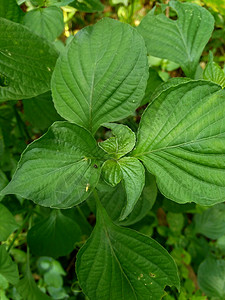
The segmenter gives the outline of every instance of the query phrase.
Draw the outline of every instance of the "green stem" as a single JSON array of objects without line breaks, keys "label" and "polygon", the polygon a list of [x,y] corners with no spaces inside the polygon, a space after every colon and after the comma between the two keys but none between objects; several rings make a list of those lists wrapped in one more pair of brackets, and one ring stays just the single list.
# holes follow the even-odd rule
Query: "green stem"
[{"label": "green stem", "polygon": [[10,252],[11,249],[19,235],[21,233],[30,217],[32,213],[31,211],[30,211],[25,218],[24,221],[21,226],[17,231],[12,241],[9,246],[7,251]]}]

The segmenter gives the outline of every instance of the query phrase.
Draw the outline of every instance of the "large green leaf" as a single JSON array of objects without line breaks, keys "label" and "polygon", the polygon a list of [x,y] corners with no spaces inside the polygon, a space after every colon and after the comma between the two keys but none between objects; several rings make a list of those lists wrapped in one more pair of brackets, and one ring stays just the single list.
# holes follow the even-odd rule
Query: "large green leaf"
[{"label": "large green leaf", "polygon": [[29,230],[27,238],[28,244],[32,252],[33,253],[40,256],[51,256],[56,258],[60,256],[64,256],[70,253],[74,248],[75,243],[80,241],[81,237],[81,232],[79,226],[70,218],[65,216],[58,210],[53,210],[49,217],[38,223]]},{"label": "large green leaf", "polygon": [[70,2],[70,6],[72,6],[78,10],[79,11],[92,13],[93,12],[103,11],[104,10],[104,6],[101,2],[100,0],[76,0],[71,3]]},{"label": "large green leaf", "polygon": [[23,104],[25,119],[31,123],[34,127],[38,129],[43,130],[47,128],[53,124],[54,122],[62,119],[55,110],[50,91],[45,93],[40,95],[36,97],[24,100],[23,99]]},{"label": "large green leaf", "polygon": [[19,163],[16,171],[11,182],[3,189],[2,194],[15,194],[32,200],[39,205],[58,208],[69,208],[85,200],[89,195],[98,182],[100,171],[100,161],[102,153],[98,147],[95,140],[87,130],[79,126],[65,122],[56,122],[50,128],[48,132],[39,139],[30,144],[24,152]]},{"label": "large green leaf", "polygon": [[53,99],[57,110],[65,119],[87,128],[94,133],[101,124],[118,120],[126,117],[132,113],[139,105],[144,95],[148,74],[147,57],[143,39],[137,31],[129,25],[117,21],[112,19],[105,18],[93,26],[89,26],[79,31],[63,52],[57,62],[52,79],[52,85]]},{"label": "large green leaf", "polygon": [[196,233],[200,233],[211,239],[217,239],[225,234],[225,205],[224,203],[220,203],[208,209],[201,214],[196,214],[194,218],[195,224],[195,231]]},{"label": "large green leaf", "polygon": [[143,19],[137,30],[144,36],[148,52],[148,53],[154,56],[164,58],[180,64],[187,77],[193,78],[201,55],[204,48],[209,39],[214,28],[214,18],[207,10],[196,4],[190,3],[183,3],[172,0],[168,2],[170,7],[177,12],[178,19],[174,20],[170,19],[163,14],[154,15],[154,12],[149,12]]},{"label": "large green leaf", "polygon": [[50,81],[58,54],[54,47],[37,35],[33,33],[23,26],[2,18],[0,18],[0,96],[0,100],[14,100],[28,98],[44,93],[50,89]]},{"label": "large green leaf", "polygon": [[24,18],[24,25],[30,29],[33,32],[45,38],[50,41],[53,41],[63,32],[64,28],[63,13],[61,9],[55,6],[49,6],[51,7],[37,8],[32,10],[26,13],[26,14]]},{"label": "large green leaf", "polygon": [[42,292],[37,286],[33,278],[29,267],[27,267],[27,269],[26,274],[24,278],[20,280],[16,287],[19,293],[23,298],[21,299],[26,300],[49,300],[53,299],[51,298]]},{"label": "large green leaf", "polygon": [[18,5],[16,0],[0,0],[0,17],[10,20],[14,22],[18,22],[19,23],[21,21],[24,14],[24,13],[20,7]]},{"label": "large green leaf", "polygon": [[116,300],[141,300],[160,299],[164,293],[164,287],[167,285],[179,287],[179,280],[176,265],[172,258],[165,249],[152,239],[137,232],[130,229],[122,228],[113,224],[102,205],[98,201],[97,219],[97,223],[91,236],[78,253],[76,267],[79,282],[85,294],[92,300],[101,300],[105,299]]},{"label": "large green leaf", "polygon": [[5,241],[12,232],[18,228],[18,226],[12,214],[11,213],[4,205],[0,204],[0,241]]},{"label": "large green leaf", "polygon": [[198,282],[199,286],[204,293],[209,297],[213,297],[213,299],[221,299],[221,300],[225,299],[225,261],[221,259],[222,260],[217,260],[213,258],[210,257],[201,263],[198,270]]},{"label": "large green leaf", "polygon": [[218,64],[213,61],[213,56],[212,52],[210,52],[209,59],[209,61],[204,71],[203,75],[204,79],[212,81],[220,85],[224,88],[225,86],[225,74],[224,72]]},{"label": "large green leaf", "polygon": [[121,124],[111,123],[104,123],[103,126],[111,129],[114,136],[109,138],[105,141],[99,143],[99,145],[103,150],[112,155],[116,158],[121,158],[119,157],[123,156],[132,150],[135,145],[136,141],[136,138],[134,132],[127,126]]},{"label": "large green leaf", "polygon": [[137,145],[133,155],[143,161],[149,172],[155,175],[159,189],[166,197],[179,203],[194,202],[204,205],[212,205],[224,201],[225,189],[225,92],[218,85],[205,81],[191,81],[169,89],[159,95],[148,107],[143,115],[139,128]]},{"label": "large green leaf", "polygon": [[0,274],[5,277],[5,279],[9,282],[14,285],[18,283],[19,277],[18,269],[16,263],[14,263],[9,255],[6,250],[4,246],[5,245],[0,245]]}]

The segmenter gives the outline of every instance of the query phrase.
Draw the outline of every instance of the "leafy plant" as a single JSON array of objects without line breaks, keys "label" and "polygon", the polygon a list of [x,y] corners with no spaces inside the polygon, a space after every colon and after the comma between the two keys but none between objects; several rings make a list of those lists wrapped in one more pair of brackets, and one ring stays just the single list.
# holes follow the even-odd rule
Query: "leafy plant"
[{"label": "leafy plant", "polygon": [[[209,11],[199,5],[172,0],[166,5],[156,6],[144,17],[137,28],[110,18],[103,18],[95,24],[83,28],[58,52],[53,43],[63,30],[63,13],[60,7],[70,4],[73,19],[76,10],[86,13],[103,11],[104,7],[100,1],[30,1],[30,10],[14,20],[14,11],[21,10],[14,0],[11,6],[0,3],[4,8],[0,21],[0,73],[1,129],[0,142],[1,170],[0,239],[5,242],[0,246],[0,287],[3,297],[7,298],[8,281],[17,288],[8,292],[9,299],[68,299],[70,292],[63,288],[62,279],[65,273],[59,262],[47,257],[60,258],[73,254],[68,270],[76,263],[77,282],[88,299],[133,300],[171,298],[177,289],[180,294],[179,299],[205,299],[201,293],[193,297],[198,285],[207,296],[224,299],[224,246],[225,142],[225,98],[223,70],[213,60],[212,53],[204,72],[199,72],[199,60],[213,30],[214,20]],[[162,82],[155,68],[149,68],[149,55],[177,63],[187,77],[175,78]],[[41,291],[35,283],[33,273],[33,259],[40,256],[38,282]],[[218,288],[208,284],[211,278],[204,275],[210,268],[214,270],[214,281],[218,280]],[[219,240],[209,248],[205,237],[198,241],[197,234]],[[131,115],[142,109],[141,120],[133,125]],[[25,245],[27,240],[26,267],[21,252],[16,246]],[[14,137],[21,142],[20,147],[14,145],[8,136]],[[73,299],[80,299],[80,292],[74,287]],[[201,243],[206,246],[206,256],[201,257]],[[195,213],[193,223],[184,212]],[[94,213],[97,217],[94,229],[90,220]],[[195,276],[198,268],[198,280],[191,281],[189,275]],[[16,260],[23,278],[19,279],[18,267],[10,255]],[[23,218],[16,222],[11,212]],[[196,266],[190,267],[192,257],[196,259]],[[26,124],[27,120],[34,126],[31,131]],[[158,234],[154,240],[151,236],[155,229]],[[28,223],[27,237],[22,234]],[[16,167],[18,152],[22,154]]]}]

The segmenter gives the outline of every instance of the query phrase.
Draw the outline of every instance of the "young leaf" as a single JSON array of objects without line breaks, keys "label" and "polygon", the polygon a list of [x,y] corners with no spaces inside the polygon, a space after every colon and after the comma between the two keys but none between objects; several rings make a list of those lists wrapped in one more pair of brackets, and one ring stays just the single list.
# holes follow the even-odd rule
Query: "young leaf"
[{"label": "young leaf", "polygon": [[49,300],[53,299],[51,298],[42,292],[37,286],[33,278],[29,267],[27,267],[27,269],[25,277],[21,280],[19,282],[16,287],[19,293],[23,298],[21,299],[26,300]]},{"label": "young leaf", "polygon": [[223,300],[225,297],[225,261],[221,259],[222,260],[217,260],[213,258],[210,257],[201,263],[198,270],[198,276],[197,276],[200,289],[209,297],[215,297],[215,299],[219,299]]},{"label": "young leaf", "polygon": [[209,61],[204,71],[203,75],[204,79],[209,80],[218,84],[223,88],[225,87],[225,74],[224,72],[218,64],[213,61],[213,56],[212,52],[210,52],[209,57]]},{"label": "young leaf", "polygon": [[18,5],[16,0],[0,0],[0,17],[3,18],[10,20],[14,22],[16,22],[20,23],[24,14],[24,13],[20,7]]},{"label": "young leaf", "polygon": [[132,211],[140,196],[144,186],[145,180],[145,170],[142,164],[138,159],[131,157],[124,157],[117,162],[119,163],[122,173],[123,177],[123,181],[127,196],[127,203],[125,208],[122,212],[121,215],[120,220],[124,220]]},{"label": "young leaf", "polygon": [[179,203],[194,202],[203,205],[212,205],[224,201],[225,185],[225,157],[224,153],[225,145],[225,90],[222,90],[218,85],[205,81],[191,81],[169,89],[159,95],[148,107],[143,115],[139,129],[136,148],[132,155],[142,160],[148,171],[155,175],[159,189],[168,198]]},{"label": "young leaf", "polygon": [[69,254],[74,248],[75,243],[80,241],[81,236],[81,232],[79,226],[70,218],[65,216],[58,210],[53,210],[48,218],[47,218],[33,226],[28,232],[27,241],[31,251],[33,253],[40,256],[51,256],[55,258]]},{"label": "young leaf", "polygon": [[0,241],[6,241],[10,234],[18,228],[18,226],[12,214],[11,213],[4,205],[0,204]]},{"label": "young leaf", "polygon": [[107,160],[103,165],[101,171],[101,173],[105,181],[109,184],[114,187],[115,186],[121,181],[123,177],[121,169],[119,163],[115,160]]},{"label": "young leaf", "polygon": [[200,233],[211,239],[217,239],[225,234],[225,225],[224,227],[225,221],[225,205],[224,203],[220,203],[208,209],[201,214],[196,214],[194,218],[195,227],[195,231],[196,233]]},{"label": "young leaf", "polygon": [[178,18],[177,20],[170,19],[163,14],[155,15],[151,12],[146,15],[138,27],[139,34],[140,32],[145,40],[148,52],[150,54],[154,56],[167,59],[180,64],[187,77],[193,78],[201,55],[204,48],[209,39],[214,28],[214,19],[210,12],[196,4],[190,3],[182,3],[178,1],[171,0],[169,3],[169,7],[176,11]]},{"label": "young leaf", "polygon": [[40,37],[30,31],[25,27],[19,24],[14,23],[6,19],[0,18],[0,30],[1,34],[0,39],[0,101],[7,100],[13,100],[29,98],[44,93],[50,89],[50,80],[58,54],[53,46],[48,43]]},{"label": "young leaf", "polygon": [[76,0],[74,1],[69,5],[77,9],[78,11],[91,13],[95,12],[102,11],[104,10],[104,6],[101,2],[100,0]]},{"label": "young leaf", "polygon": [[105,299],[116,300],[139,300],[160,299],[164,293],[164,287],[167,285],[174,285],[179,288],[179,280],[176,265],[172,258],[165,249],[152,239],[137,232],[130,229],[123,228],[113,224],[102,205],[98,202],[97,218],[97,222],[93,232],[88,240],[78,253],[76,267],[79,282],[85,294],[92,300],[101,300]]},{"label": "young leaf", "polygon": [[60,208],[68,208],[78,204],[86,199],[96,185],[98,181],[100,173],[100,161],[102,153],[97,146],[96,142],[90,133],[85,129],[79,126],[65,122],[56,122],[50,128],[47,133],[40,138],[29,145],[22,155],[16,171],[11,182],[3,189],[2,194],[15,194],[32,200],[37,204],[49,207]]},{"label": "young leaf", "polygon": [[10,283],[14,285],[18,283],[19,277],[18,269],[16,263],[12,261],[11,257],[10,257],[5,248],[4,245],[0,245],[0,274],[5,277],[6,280]]},{"label": "young leaf", "polygon": [[104,123],[103,126],[111,129],[113,134],[116,137],[112,137],[104,141],[99,143],[100,148],[101,148],[105,151],[110,154],[112,154],[117,158],[121,158],[119,157],[123,156],[129,152],[134,148],[136,142],[136,138],[134,132],[127,126],[121,124],[111,123]]},{"label": "young leaf", "polygon": [[55,6],[49,6],[51,7],[39,8],[38,8],[28,11],[25,16],[23,21],[25,26],[27,27],[33,32],[50,41],[53,41],[63,32],[64,28],[63,13],[61,9]]},{"label": "young leaf", "polygon": [[104,18],[93,26],[86,27],[78,32],[62,54],[57,62],[52,79],[52,86],[53,98],[57,111],[66,119],[88,129],[92,132],[96,132],[100,125],[106,122],[112,122],[126,117],[132,113],[139,105],[144,95],[148,74],[147,57],[143,39],[137,31],[129,25],[110,19]]}]

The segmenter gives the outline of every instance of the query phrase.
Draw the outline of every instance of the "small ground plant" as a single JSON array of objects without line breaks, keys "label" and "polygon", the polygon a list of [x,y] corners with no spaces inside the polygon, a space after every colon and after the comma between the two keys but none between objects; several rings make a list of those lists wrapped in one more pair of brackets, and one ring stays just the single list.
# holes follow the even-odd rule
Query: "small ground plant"
[{"label": "small ground plant", "polygon": [[[212,4],[211,12],[198,4],[173,0],[157,4],[144,1],[76,1],[38,0],[28,1],[0,0],[0,198],[0,299],[44,300],[49,299],[132,300],[185,299],[225,299],[225,138],[225,74],[219,63],[214,62],[214,58],[225,45],[218,43],[213,49],[210,44],[218,35],[218,41],[224,41],[223,15]],[[75,20],[83,24],[82,28],[72,29]],[[208,63],[203,62],[206,56],[203,51],[209,53]],[[137,13],[146,5],[144,16]],[[168,79],[174,70],[178,76]],[[117,15],[121,21],[113,19]],[[69,37],[71,31],[77,32]]]}]

